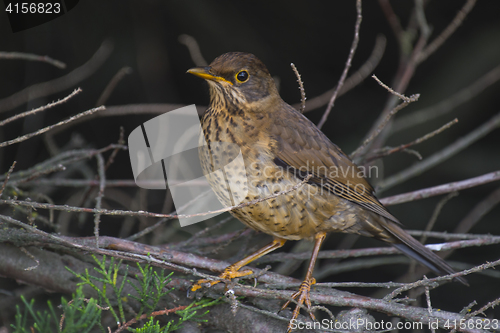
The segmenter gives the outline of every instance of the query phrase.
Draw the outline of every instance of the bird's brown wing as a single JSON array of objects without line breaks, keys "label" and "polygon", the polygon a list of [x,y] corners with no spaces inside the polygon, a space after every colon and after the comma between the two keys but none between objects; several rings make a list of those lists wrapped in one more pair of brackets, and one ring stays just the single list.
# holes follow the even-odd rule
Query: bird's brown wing
[{"label": "bird's brown wing", "polygon": [[362,171],[308,119],[286,104],[287,111],[272,119],[271,132],[278,144],[278,150],[275,159],[275,163],[296,173],[301,178],[305,178],[309,173],[314,175],[308,182],[322,186],[334,194],[359,205],[392,221],[400,223],[376,198],[372,187],[364,177]]}]

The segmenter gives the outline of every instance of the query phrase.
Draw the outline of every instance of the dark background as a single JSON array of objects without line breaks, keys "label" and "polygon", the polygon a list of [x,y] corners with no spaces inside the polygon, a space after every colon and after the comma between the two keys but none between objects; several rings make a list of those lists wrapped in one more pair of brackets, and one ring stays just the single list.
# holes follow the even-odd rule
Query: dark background
[{"label": "dark background", "polygon": [[[5,13],[0,13],[0,51],[13,51],[47,55],[66,63],[68,68],[61,70],[45,63],[0,59],[0,100],[28,86],[62,76],[86,62],[106,39],[115,47],[108,60],[90,77],[64,92],[37,99],[1,115],[0,120],[65,96],[78,86],[84,91],[64,105],[0,128],[0,141],[9,140],[93,107],[101,93],[115,73],[124,66],[130,66],[134,72],[121,80],[105,105],[168,103],[205,105],[209,102],[206,83],[184,72],[194,66],[187,48],[177,40],[181,34],[192,35],[197,41],[208,63],[223,52],[242,51],[254,53],[266,64],[272,75],[279,78],[281,97],[290,104],[300,102],[300,93],[289,63],[294,62],[302,76],[308,98],[312,98],[335,86],[343,70],[352,40],[356,15],[354,1],[307,2],[281,1],[95,1],[83,0],[70,12],[48,23],[22,32],[12,33]],[[495,0],[483,0],[478,2],[456,33],[434,54],[418,68],[405,94],[421,93],[421,100],[400,112],[407,114],[439,102],[472,83],[500,63],[500,3]],[[338,100],[322,130],[347,153],[353,152],[384,108],[388,93],[373,80],[369,78]],[[408,142],[433,130],[456,117],[459,123],[440,135],[416,147],[424,158],[445,147],[485,122],[500,111],[499,83],[495,83],[475,98],[448,114],[390,137],[387,144],[393,146]],[[473,177],[500,169],[500,133],[498,129],[428,172],[386,192],[386,196]],[[352,73],[370,56],[377,34],[387,36],[387,46],[383,59],[373,73],[390,86],[398,67],[399,56],[397,43],[377,1],[364,1],[359,47],[353,61]],[[78,125],[55,137],[61,147],[77,134],[83,137],[83,147],[102,147],[117,141],[120,126],[124,126],[126,134],[154,115],[98,118]],[[447,292],[460,288],[450,299],[434,300],[448,310],[457,311],[475,299],[480,305],[497,298],[500,293],[498,278],[471,276],[471,289],[460,286],[442,287]],[[499,185],[492,183],[463,191],[445,206],[434,229],[439,231],[450,230],[479,202]],[[6,172],[14,160],[18,161],[16,170],[26,169],[50,156],[40,136],[23,143],[0,149],[0,172]],[[424,229],[440,196],[389,208],[410,229]],[[429,1],[426,8],[427,20],[433,29],[431,40],[445,28],[463,5],[463,0]],[[450,259],[473,265],[500,258],[500,246],[491,246],[478,249],[461,249]],[[481,234],[500,234],[500,208],[495,207],[470,232]],[[415,163],[415,156],[397,154],[384,160],[383,174],[390,175]],[[108,172],[108,179],[132,179],[132,174],[127,153],[120,153],[115,163]],[[393,7],[405,27],[414,3],[410,1],[392,1]],[[397,274],[378,275],[379,269],[368,270],[370,281],[395,279]],[[334,277],[340,281],[367,281],[361,272]],[[316,124],[326,107],[306,113]],[[335,248],[341,237],[336,235],[330,238],[324,248]],[[355,247],[376,246],[376,242],[360,240]],[[113,235],[113,224],[106,226],[104,218],[103,233]],[[55,193],[54,200],[58,203],[68,195]],[[91,228],[81,230],[81,235],[89,235],[93,232]]]}]

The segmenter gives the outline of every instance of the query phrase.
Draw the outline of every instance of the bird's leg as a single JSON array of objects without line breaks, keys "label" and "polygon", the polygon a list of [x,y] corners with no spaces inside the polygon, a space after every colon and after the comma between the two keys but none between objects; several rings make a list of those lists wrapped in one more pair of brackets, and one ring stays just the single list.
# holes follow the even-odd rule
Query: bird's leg
[{"label": "bird's leg", "polygon": [[[222,274],[220,274],[218,278],[230,280],[237,277],[247,276],[253,273],[250,269],[246,269],[242,271],[238,271],[251,262],[281,247],[285,244],[286,240],[279,238],[275,238],[272,242],[255,252],[241,260],[227,267]],[[203,284],[209,283],[210,287],[222,281],[218,280],[213,280],[201,279],[194,284],[191,288],[191,291],[195,291],[201,288]]]},{"label": "bird's leg", "polygon": [[[321,232],[315,235],[315,243],[306,276],[304,280],[301,284],[298,291],[291,296],[292,299],[296,299],[297,305],[293,312],[292,317],[288,326],[287,332],[291,332],[292,330],[291,326],[292,320],[297,319],[301,307],[304,302],[308,308],[306,309],[311,309],[310,294],[311,285],[315,284],[316,280],[312,276],[315,264],[321,245],[324,240],[326,236],[326,232]],[[283,305],[282,310],[286,308],[290,304],[290,300]],[[309,313],[312,319],[315,320],[315,316],[311,311]]]}]

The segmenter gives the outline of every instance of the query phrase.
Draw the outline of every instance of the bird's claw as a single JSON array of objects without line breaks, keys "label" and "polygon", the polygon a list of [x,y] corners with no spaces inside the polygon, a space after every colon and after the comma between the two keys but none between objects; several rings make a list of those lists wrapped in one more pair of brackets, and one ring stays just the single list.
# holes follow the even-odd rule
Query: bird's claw
[{"label": "bird's claw", "polygon": [[220,279],[228,280],[253,274],[253,271],[247,269],[239,272],[240,267],[236,267],[232,265],[226,268],[223,273],[219,274],[219,279],[215,280],[201,279],[196,282],[190,289],[191,293],[201,288],[206,285],[210,287],[222,281]]},{"label": "bird's claw", "polygon": [[[288,326],[287,333],[290,333],[292,330],[292,323],[299,316],[301,306],[305,303],[308,310],[312,309],[311,308],[310,293],[311,285],[316,284],[316,279],[312,278],[308,280],[307,279],[302,282],[300,286],[298,291],[290,297],[295,300],[297,304],[292,314],[292,317],[290,321]],[[281,310],[283,310],[292,302],[289,299],[283,306]],[[308,311],[310,316],[312,320],[316,320],[314,314],[310,311]]]}]

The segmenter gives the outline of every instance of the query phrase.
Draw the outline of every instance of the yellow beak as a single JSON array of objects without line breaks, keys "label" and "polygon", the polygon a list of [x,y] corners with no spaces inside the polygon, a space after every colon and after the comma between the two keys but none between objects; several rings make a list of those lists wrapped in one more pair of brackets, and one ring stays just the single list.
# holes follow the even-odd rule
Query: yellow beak
[{"label": "yellow beak", "polygon": [[212,67],[196,67],[188,70],[187,69],[187,73],[189,73],[204,79],[219,82],[225,82],[232,85],[232,82],[229,81],[222,77],[214,75],[209,72],[211,68]]}]

